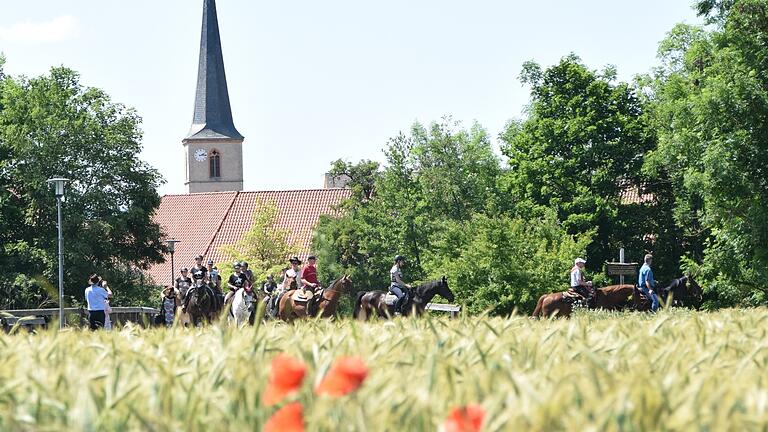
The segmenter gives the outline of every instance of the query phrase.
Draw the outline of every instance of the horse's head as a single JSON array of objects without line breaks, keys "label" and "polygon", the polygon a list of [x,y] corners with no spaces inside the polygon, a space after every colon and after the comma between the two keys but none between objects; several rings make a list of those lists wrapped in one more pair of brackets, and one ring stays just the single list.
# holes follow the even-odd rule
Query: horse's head
[{"label": "horse's head", "polygon": [[244,287],[243,300],[249,312],[252,312],[254,309],[254,294],[253,290],[251,286]]},{"label": "horse's head", "polygon": [[439,295],[449,301],[454,301],[454,295],[448,286],[447,278],[444,275],[440,280],[429,282],[415,288],[415,295],[420,298],[424,302],[429,302],[435,295]]},{"label": "horse's head", "polygon": [[453,293],[450,289],[448,285],[447,277],[443,275],[438,285],[438,289],[437,293],[450,302],[454,301],[455,297]]},{"label": "horse's head", "polygon": [[689,294],[695,301],[697,305],[700,305],[703,300],[703,290],[693,278],[690,274],[687,277],[690,283],[690,287],[688,290]]},{"label": "horse's head", "polygon": [[349,274],[345,274],[339,281],[341,285],[341,290],[345,292],[350,292],[352,288],[352,280]]}]

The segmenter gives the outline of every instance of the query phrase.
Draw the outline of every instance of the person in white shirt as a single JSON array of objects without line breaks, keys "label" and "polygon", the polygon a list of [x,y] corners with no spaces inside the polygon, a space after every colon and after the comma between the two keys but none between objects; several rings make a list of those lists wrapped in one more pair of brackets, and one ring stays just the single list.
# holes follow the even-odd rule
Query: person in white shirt
[{"label": "person in white shirt", "polygon": [[592,283],[585,280],[583,272],[586,264],[586,260],[582,258],[575,258],[574,266],[571,270],[570,277],[570,287],[576,292],[585,298],[589,307],[594,307],[593,302],[593,296]]},{"label": "person in white shirt", "polygon": [[[112,330],[112,324],[111,320],[110,315],[112,311],[110,304],[110,300],[108,298],[105,302],[105,307],[104,311],[105,313],[104,330]],[[109,294],[111,291],[106,280],[101,280],[101,285]]]},{"label": "person in white shirt", "polygon": [[105,289],[100,285],[101,279],[98,275],[94,274],[90,276],[89,281],[90,285],[85,290],[85,297],[89,314],[89,325],[91,330],[96,330],[104,327],[105,321],[105,316],[106,302],[112,295],[111,290]]}]

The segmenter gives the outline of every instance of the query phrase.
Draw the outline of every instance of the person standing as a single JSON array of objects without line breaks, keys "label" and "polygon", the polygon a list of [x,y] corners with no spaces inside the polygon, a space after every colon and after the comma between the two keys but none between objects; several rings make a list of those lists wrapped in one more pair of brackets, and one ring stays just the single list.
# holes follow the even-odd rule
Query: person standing
[{"label": "person standing", "polygon": [[89,314],[89,326],[91,330],[96,330],[104,327],[105,321],[105,301],[112,296],[111,291],[105,290],[100,284],[101,280],[99,276],[94,274],[89,277],[89,285],[85,290],[85,297]]},{"label": "person standing", "polygon": [[171,327],[173,324],[176,312],[177,306],[177,294],[174,288],[170,286],[166,286],[163,292],[161,307],[161,313],[163,317],[163,321],[167,327]]},{"label": "person standing", "polygon": [[[109,298],[105,302],[105,307],[104,311],[105,313],[104,330],[112,330],[112,324],[110,316],[111,312],[112,312]],[[111,293],[111,291],[106,280],[102,280],[100,285],[108,292]]]},{"label": "person standing", "polygon": [[651,302],[651,309],[654,313],[658,310],[660,303],[655,290],[656,283],[651,266],[652,266],[653,256],[650,254],[646,254],[644,258],[644,263],[640,270],[638,278],[638,284],[639,288]]}]

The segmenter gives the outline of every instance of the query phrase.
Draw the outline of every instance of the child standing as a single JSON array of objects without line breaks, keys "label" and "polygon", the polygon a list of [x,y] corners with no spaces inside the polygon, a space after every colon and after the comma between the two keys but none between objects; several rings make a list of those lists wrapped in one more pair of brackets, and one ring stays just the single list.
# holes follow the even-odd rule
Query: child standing
[{"label": "child standing", "polygon": [[[109,298],[104,301],[105,306],[104,311],[105,315],[104,328],[106,330],[112,330],[112,325],[110,317],[110,314],[112,311]],[[102,280],[101,285],[107,292],[111,297],[112,292],[110,289],[106,280]]]},{"label": "child standing", "polygon": [[161,312],[164,318],[165,325],[170,328],[173,324],[177,307],[177,299],[176,292],[174,288],[170,286],[166,286],[163,292],[163,295],[161,308]]}]

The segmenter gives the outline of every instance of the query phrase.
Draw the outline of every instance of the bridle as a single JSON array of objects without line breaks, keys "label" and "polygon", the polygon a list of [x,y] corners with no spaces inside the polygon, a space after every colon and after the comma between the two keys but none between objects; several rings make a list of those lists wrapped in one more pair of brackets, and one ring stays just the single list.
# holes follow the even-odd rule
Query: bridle
[{"label": "bridle", "polygon": [[339,289],[333,288],[336,285],[341,285],[342,287],[346,284],[344,282],[345,278],[343,278],[338,280],[331,284],[331,286],[325,289],[323,289],[321,297],[318,303],[323,301],[330,302],[334,300],[337,300],[339,298],[326,298],[325,295],[330,292],[337,293],[341,292]]}]

